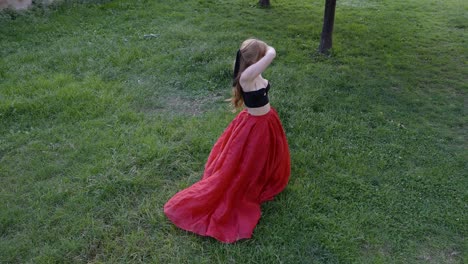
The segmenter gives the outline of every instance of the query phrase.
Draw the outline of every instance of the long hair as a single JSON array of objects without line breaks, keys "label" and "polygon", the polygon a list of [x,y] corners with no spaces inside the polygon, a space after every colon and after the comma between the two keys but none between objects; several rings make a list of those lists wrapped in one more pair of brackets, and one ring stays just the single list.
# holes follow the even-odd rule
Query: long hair
[{"label": "long hair", "polygon": [[241,75],[243,71],[253,64],[260,60],[266,53],[268,47],[266,43],[262,41],[255,39],[248,39],[243,42],[240,48],[237,53],[236,60],[234,68],[232,94],[231,103],[234,108],[237,109],[243,106],[242,89],[239,80]]}]

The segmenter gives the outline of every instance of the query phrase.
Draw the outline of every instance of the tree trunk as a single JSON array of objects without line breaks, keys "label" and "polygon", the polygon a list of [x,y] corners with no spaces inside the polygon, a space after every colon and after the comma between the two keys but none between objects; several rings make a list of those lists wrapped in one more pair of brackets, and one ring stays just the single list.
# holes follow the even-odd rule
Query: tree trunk
[{"label": "tree trunk", "polygon": [[259,0],[259,5],[262,7],[269,7],[270,5],[270,0]]},{"label": "tree trunk", "polygon": [[332,48],[332,36],[334,23],[336,0],[326,0],[325,7],[323,25],[319,50],[320,53],[327,54],[329,49]]}]

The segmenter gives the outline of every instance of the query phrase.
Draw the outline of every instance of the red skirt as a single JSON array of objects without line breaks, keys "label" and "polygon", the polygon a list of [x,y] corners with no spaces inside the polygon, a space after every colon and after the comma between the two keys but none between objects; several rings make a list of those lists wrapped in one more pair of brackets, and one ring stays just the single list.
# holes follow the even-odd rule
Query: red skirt
[{"label": "red skirt", "polygon": [[164,206],[164,211],[166,215],[176,226],[203,236],[210,236],[222,242],[231,243],[244,238],[250,238],[261,215],[260,204],[271,199],[286,187],[290,174],[290,156],[286,136],[276,111],[272,108],[267,114],[260,116],[252,116],[244,109],[229,125],[215,144],[208,158],[202,179],[191,186],[175,194]]}]

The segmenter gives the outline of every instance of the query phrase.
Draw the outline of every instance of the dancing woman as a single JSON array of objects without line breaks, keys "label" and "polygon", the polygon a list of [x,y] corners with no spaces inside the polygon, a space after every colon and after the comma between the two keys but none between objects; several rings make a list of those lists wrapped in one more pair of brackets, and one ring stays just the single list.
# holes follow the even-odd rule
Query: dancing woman
[{"label": "dancing woman", "polygon": [[206,163],[202,179],[191,186],[177,193],[165,204],[164,209],[165,214],[176,226],[203,236],[210,236],[224,243],[232,243],[238,240],[251,237],[261,215],[260,204],[272,199],[286,187],[290,174],[290,156],[286,136],[277,113],[270,105],[268,95],[270,88],[270,82],[262,77],[262,73],[271,63],[276,56],[276,50],[264,42],[256,39],[249,39],[243,42],[237,53],[233,79],[233,95],[231,99],[232,104],[237,108],[245,107],[228,126],[213,147]]}]

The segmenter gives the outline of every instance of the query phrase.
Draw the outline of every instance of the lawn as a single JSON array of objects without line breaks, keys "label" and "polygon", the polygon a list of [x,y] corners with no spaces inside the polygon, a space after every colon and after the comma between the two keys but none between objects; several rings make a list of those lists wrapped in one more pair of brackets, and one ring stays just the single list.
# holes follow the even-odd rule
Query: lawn
[{"label": "lawn", "polygon": [[[272,8],[258,8],[255,0],[146,1],[142,0],[86,1],[63,0],[51,5],[37,6],[25,12],[0,11],[0,263],[379,263],[466,263],[468,259],[466,235],[468,230],[467,57],[468,3],[460,0],[338,0],[332,56],[317,55],[324,5],[324,0],[272,0]],[[163,215],[162,206],[173,194],[199,180],[212,145],[235,115],[225,100],[230,96],[231,71],[236,51],[242,40],[252,36],[262,39],[276,48],[278,57],[263,76],[272,82],[270,101],[279,113],[289,141],[292,161],[292,174],[288,187],[272,201],[262,205],[262,216],[252,239],[223,245],[211,238],[197,236],[177,228]]]}]

